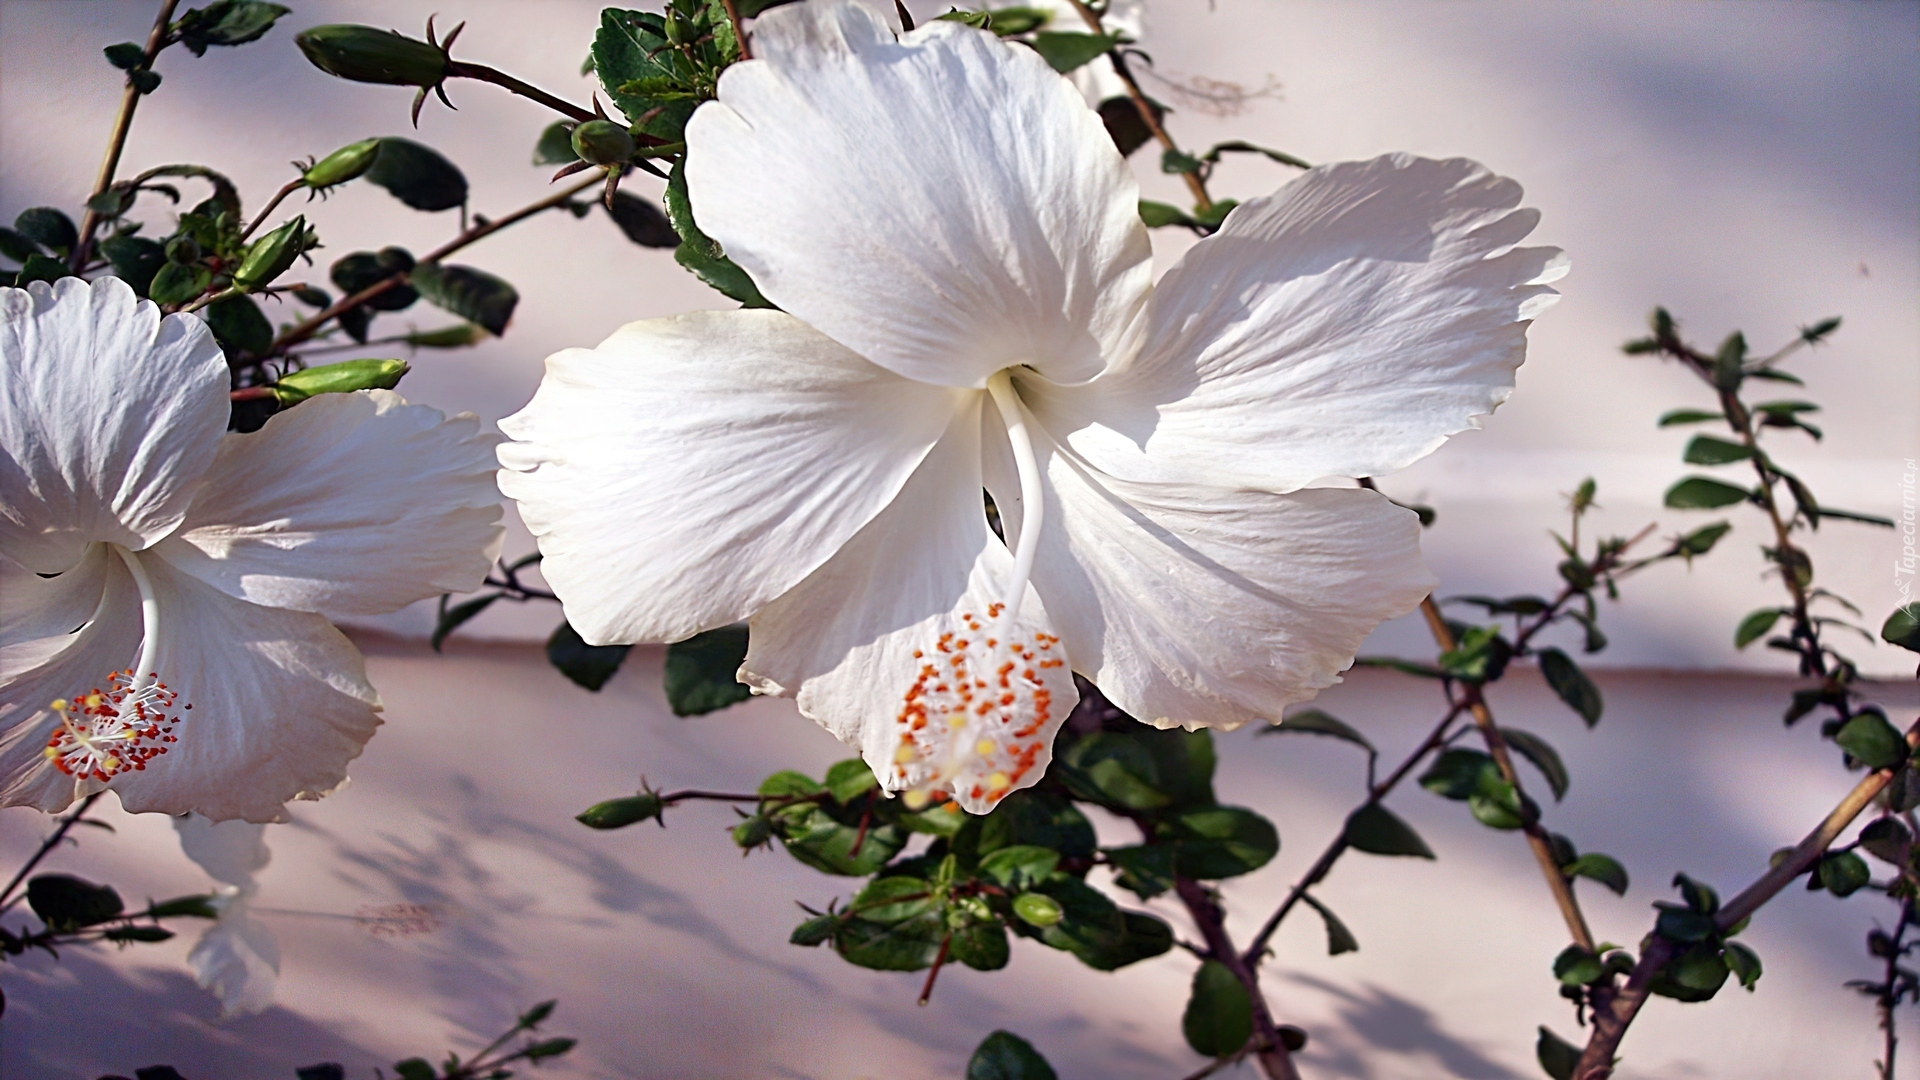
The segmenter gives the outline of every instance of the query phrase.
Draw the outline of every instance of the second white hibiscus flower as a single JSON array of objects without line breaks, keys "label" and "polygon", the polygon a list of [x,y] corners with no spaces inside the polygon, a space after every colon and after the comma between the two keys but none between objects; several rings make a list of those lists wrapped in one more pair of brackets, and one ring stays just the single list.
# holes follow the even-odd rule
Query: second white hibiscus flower
[{"label": "second white hibiscus flower", "polygon": [[[1553,300],[1559,252],[1514,247],[1536,224],[1516,185],[1470,162],[1393,157],[1323,167],[1241,207],[1154,286],[1135,182],[1094,113],[1035,53],[947,21],[899,36],[851,0],[813,0],[770,10],[754,27],[755,60],[732,67],[688,127],[688,184],[696,218],[781,310],[704,313],[630,324],[597,348],[557,353],[532,404],[504,423],[501,484],[540,540],[544,573],[589,643],[666,642],[748,618],[752,642],[740,677],[760,692],[796,695],[801,711],[860,749],[887,790],[948,794],[976,813],[1041,776],[1081,671],[1125,711],[1156,725],[1229,728],[1279,712],[1334,682],[1374,625],[1412,609],[1430,589],[1412,514],[1363,489],[1306,488],[1315,479],[1385,474],[1424,455],[1510,394],[1530,319]],[[997,506],[1008,543],[989,531],[981,488]]]}]

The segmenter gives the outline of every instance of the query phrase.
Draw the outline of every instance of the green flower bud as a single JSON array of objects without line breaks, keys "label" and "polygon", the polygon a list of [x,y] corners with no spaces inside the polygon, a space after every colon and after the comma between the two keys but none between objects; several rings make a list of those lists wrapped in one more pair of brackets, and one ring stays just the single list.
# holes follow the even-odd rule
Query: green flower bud
[{"label": "green flower bud", "polygon": [[300,255],[318,245],[317,234],[307,224],[303,216],[298,216],[262,236],[251,244],[232,276],[234,286],[244,292],[253,292],[269,284],[287,270]]},{"label": "green flower bud", "polygon": [[379,138],[369,138],[340,148],[304,170],[301,179],[311,188],[329,188],[361,176],[372,164],[379,150],[380,142]]},{"label": "green flower bud", "polygon": [[189,264],[199,260],[202,253],[200,245],[190,236],[181,235],[168,240],[165,245],[165,254],[169,261],[185,264]]},{"label": "green flower bud", "polygon": [[273,385],[275,395],[283,406],[295,404],[317,394],[328,393],[342,393],[370,389],[392,389],[410,369],[406,362],[396,359],[363,359],[348,361],[311,368],[285,375]]},{"label": "green flower bud", "polygon": [[576,816],[576,820],[590,827],[598,829],[613,829],[628,826],[651,818],[660,820],[663,806],[657,794],[649,791],[633,796],[613,799],[598,803]]},{"label": "green flower bud", "polygon": [[1064,913],[1060,904],[1053,898],[1044,894],[1028,892],[1017,895],[1011,903],[1015,915],[1028,924],[1042,928],[1053,926],[1062,920]]},{"label": "green flower bud", "polygon": [[762,846],[770,840],[772,832],[771,822],[763,816],[755,815],[746,818],[738,823],[731,831],[734,842],[744,850],[749,850]]},{"label": "green flower bud", "polygon": [[295,36],[295,42],[313,65],[334,76],[358,82],[425,87],[436,86],[446,78],[450,57],[441,47],[389,31],[359,25],[335,24],[310,28]]},{"label": "green flower bud", "polygon": [[154,903],[144,915],[156,918],[181,917],[192,917],[208,919],[218,919],[218,910],[212,905],[213,895],[191,895]]},{"label": "green flower bud", "polygon": [[623,165],[629,162],[635,150],[635,143],[628,129],[610,120],[596,120],[582,122],[575,128],[571,137],[572,148],[581,160],[597,165]]},{"label": "green flower bud", "polygon": [[414,348],[457,348],[473,346],[486,339],[489,335],[483,328],[470,323],[462,323],[436,330],[410,333],[404,337],[404,343]]}]

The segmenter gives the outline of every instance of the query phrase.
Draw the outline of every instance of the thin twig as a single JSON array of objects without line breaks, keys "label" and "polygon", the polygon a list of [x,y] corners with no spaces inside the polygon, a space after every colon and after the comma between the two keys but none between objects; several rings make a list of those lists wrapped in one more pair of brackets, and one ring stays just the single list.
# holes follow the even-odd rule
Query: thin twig
[{"label": "thin twig", "polygon": [[20,898],[12,894],[34,869],[64,838],[74,825],[78,823],[98,800],[103,796],[105,792],[96,792],[84,799],[78,808],[61,820],[55,830],[21,868],[0,894],[0,913],[10,909]]},{"label": "thin twig", "polygon": [[[121,103],[103,160],[88,200],[89,204],[111,186],[127,139],[135,110],[142,94],[135,84],[134,72],[150,70],[160,51],[168,44],[168,31],[178,0],[162,0],[159,11],[144,48],[142,62],[128,73]],[[87,263],[102,216],[89,205],[84,214],[79,236],[69,260],[69,267],[76,273]]]},{"label": "thin twig", "polygon": [[[574,120],[583,122],[598,119],[594,112],[573,104],[487,65],[455,61],[450,60],[446,70],[447,77],[472,79],[500,86],[515,94],[537,102]],[[643,137],[636,134],[636,141],[644,141]]]},{"label": "thin twig", "polygon": [[753,59],[746,32],[743,27],[736,0],[723,0],[723,4],[733,30],[740,52],[740,59],[744,60]]},{"label": "thin twig", "polygon": [[1259,984],[1257,974],[1234,945],[1224,926],[1224,915],[1215,899],[1200,882],[1176,875],[1174,889],[1206,941],[1209,957],[1223,964],[1242,984],[1249,996],[1252,1008],[1254,1054],[1269,1080],[1300,1080],[1299,1074],[1279,1033]]},{"label": "thin twig", "polygon": [[[1106,53],[1117,75],[1125,87],[1147,129],[1166,150],[1180,153],[1179,147],[1165,129],[1148,98],[1141,89],[1121,52],[1117,48]],[[1197,210],[1204,212],[1210,209],[1214,202],[1207,190],[1204,182],[1196,173],[1188,172],[1181,174],[1195,200]],[[1096,35],[1104,34],[1105,30],[1098,15],[1082,0],[1068,0]]]},{"label": "thin twig", "polygon": [[280,203],[291,194],[306,187],[306,181],[302,178],[295,178],[280,188],[242,233],[240,238],[243,242],[254,233]]}]

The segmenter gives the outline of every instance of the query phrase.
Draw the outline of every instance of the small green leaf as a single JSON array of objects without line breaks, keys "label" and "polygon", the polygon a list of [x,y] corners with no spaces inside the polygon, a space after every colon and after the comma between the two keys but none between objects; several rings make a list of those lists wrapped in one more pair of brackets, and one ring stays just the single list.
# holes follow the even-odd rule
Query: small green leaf
[{"label": "small green leaf", "polygon": [[465,205],[468,197],[468,182],[459,168],[434,149],[408,139],[386,136],[380,140],[379,151],[364,176],[370,182],[386,189],[408,207],[433,213]]},{"label": "small green leaf", "polygon": [[1718,933],[1718,928],[1711,917],[1685,907],[1661,902],[1656,920],[1656,932],[1672,941],[1683,943],[1701,942],[1713,937]]},{"label": "small green leaf", "polygon": [[37,917],[52,931],[69,932],[111,920],[121,915],[124,906],[117,892],[110,887],[91,883],[70,875],[60,874],[42,874],[28,881],[26,894],[29,906]]},{"label": "small green leaf", "polygon": [[1513,654],[1512,646],[1496,627],[1472,626],[1460,635],[1455,648],[1442,653],[1438,659],[1439,667],[1449,675],[1467,682],[1482,683],[1494,681],[1500,678]]},{"label": "small green leaf", "polygon": [[1557,802],[1563,798],[1570,785],[1570,776],[1560,756],[1544,739],[1525,731],[1512,728],[1500,728],[1501,734],[1510,748],[1524,757],[1538,769],[1547,780]]},{"label": "small green leaf", "polygon": [[492,593],[464,601],[451,607],[447,606],[445,595],[441,599],[441,604],[435,628],[430,638],[430,645],[435,652],[441,651],[446,638],[461,625],[475,617],[500,598],[502,594]]},{"label": "small green leaf", "polygon": [[62,211],[49,207],[35,207],[22,211],[15,219],[13,229],[20,235],[57,255],[66,255],[78,241],[78,231],[72,220]]},{"label": "small green leaf", "polygon": [[431,263],[416,265],[410,276],[411,283],[421,296],[443,309],[481,326],[496,336],[503,334],[518,302],[518,293],[508,282],[472,267]]},{"label": "small green leaf", "polygon": [[1058,1080],[1055,1071],[1029,1042],[1010,1032],[999,1029],[988,1036],[975,1050],[968,1064],[965,1080]]},{"label": "small green leaf", "polygon": [[974,923],[953,931],[949,943],[949,954],[951,958],[975,970],[986,971],[1001,970],[1010,961],[1010,945],[1006,927],[997,921]]},{"label": "small green leaf", "polygon": [[1104,849],[1104,855],[1117,874],[1116,883],[1145,899],[1162,894],[1172,888],[1176,871],[1175,860],[1177,844],[1144,844],[1135,846]]},{"label": "small green leaf", "polygon": [[1754,451],[1749,447],[1706,435],[1696,435],[1688,444],[1683,453],[1683,461],[1690,464],[1707,465],[1721,465],[1745,460],[1753,456]]},{"label": "small green leaf", "polygon": [[1043,881],[1054,872],[1060,857],[1058,852],[1049,848],[1033,845],[1014,845],[996,850],[982,858],[979,865],[979,874],[1003,886],[1014,889],[1023,889]]},{"label": "small green leaf", "polygon": [[532,164],[536,166],[570,164],[578,159],[571,145],[572,121],[555,121],[542,131],[532,155]]},{"label": "small green leaf", "polygon": [[1624,896],[1629,884],[1629,878],[1625,867],[1617,860],[1601,853],[1588,853],[1579,856],[1561,867],[1561,872],[1570,877],[1585,877],[1597,882],[1619,895]]},{"label": "small green leaf", "polygon": [[1859,839],[1860,847],[1884,862],[1903,868],[1907,865],[1911,853],[1912,835],[1904,824],[1896,817],[1889,816],[1876,819],[1861,830]]},{"label": "small green leaf", "polygon": [[35,243],[12,229],[0,228],[0,255],[17,262],[23,262],[30,257],[41,253]]},{"label": "small green leaf", "polygon": [[1030,44],[1056,71],[1065,74],[1085,65],[1114,48],[1125,39],[1120,35],[1100,35],[1073,32],[1043,31],[1034,34]]},{"label": "small green leaf", "polygon": [[556,1037],[538,1041],[527,1047],[522,1051],[528,1061],[534,1062],[563,1055],[572,1049],[577,1044],[575,1039],[564,1037]]},{"label": "small green leaf", "polygon": [[1747,489],[1706,477],[1689,477],[1678,482],[1668,489],[1664,497],[1664,506],[1675,509],[1699,509],[1718,508],[1750,500],[1753,494]]},{"label": "small green leaf", "polygon": [[1595,726],[1602,715],[1604,703],[1599,689],[1569,656],[1558,648],[1549,648],[1538,651],[1537,660],[1542,674],[1558,697],[1584,719],[1589,727]]},{"label": "small green leaf", "polygon": [[1699,528],[1676,539],[1670,553],[1684,558],[1690,562],[1691,558],[1706,554],[1712,549],[1719,539],[1731,531],[1732,524],[1722,521]]},{"label": "small green leaf", "polygon": [[682,241],[662,209],[650,201],[621,191],[615,191],[611,208],[600,202],[628,240],[640,246],[652,248],[676,248]]},{"label": "small green leaf", "polygon": [[1157,228],[1174,225],[1191,227],[1197,224],[1191,216],[1179,208],[1169,204],[1148,200],[1140,200],[1139,205],[1139,213],[1145,225],[1149,228]]},{"label": "small green leaf", "polygon": [[1683,408],[1669,411],[1661,416],[1657,422],[1658,427],[1665,427],[1683,424],[1725,420],[1725,413]]},{"label": "small green leaf", "polygon": [[169,307],[187,303],[205,293],[211,282],[211,272],[203,265],[196,263],[190,265],[176,262],[167,262],[156,271],[148,286],[148,296],[156,304]]},{"label": "small green leaf", "polygon": [[[396,275],[412,271],[416,264],[410,253],[403,248],[389,246],[377,252],[354,252],[335,261],[330,268],[329,275],[334,284],[349,296]],[[396,311],[405,309],[418,299],[419,293],[410,285],[398,284],[363,302],[364,307],[380,311]]]},{"label": "small green leaf", "polygon": [[235,46],[257,40],[266,34],[280,17],[290,13],[290,9],[281,5],[253,0],[214,0],[203,7],[188,11],[173,27],[174,34],[195,56],[202,56],[209,46]]},{"label": "small green leaf", "polygon": [[1742,987],[1751,992],[1755,989],[1755,985],[1762,974],[1762,965],[1757,953],[1747,946],[1737,942],[1727,942],[1723,949],[1723,959]]},{"label": "small green leaf", "polygon": [[144,48],[132,42],[121,42],[104,48],[103,53],[108,62],[118,69],[129,70],[139,66],[145,62]]},{"label": "small green leaf", "polygon": [[587,644],[569,623],[562,622],[547,641],[546,651],[549,662],[576,684],[591,691],[599,691],[619,668],[631,647],[627,645],[596,646]]},{"label": "small green leaf", "polygon": [[1228,806],[1210,806],[1186,810],[1162,824],[1161,835],[1177,844],[1176,869],[1181,876],[1203,880],[1217,880],[1249,873],[1262,867],[1274,857],[1280,846],[1280,839],[1275,828],[1265,817],[1244,808]]},{"label": "small green leaf", "polygon": [[1884,641],[1910,651],[1920,652],[1920,604],[1908,604],[1896,608],[1885,621],[1881,630],[1881,636]]},{"label": "small green leaf", "polygon": [[111,263],[114,276],[121,278],[140,296],[150,296],[150,284],[157,273],[166,263],[164,247],[156,241],[129,235],[116,235],[100,243],[100,251]]},{"label": "small green leaf", "polygon": [[1871,869],[1863,858],[1851,851],[1829,853],[1816,865],[1816,883],[1838,897],[1845,897],[1866,886],[1871,881]]},{"label": "small green leaf", "polygon": [[1718,912],[1720,902],[1716,891],[1711,887],[1683,873],[1677,873],[1671,883],[1680,890],[1683,899],[1691,910],[1700,914],[1710,916]]},{"label": "small green leaf", "polygon": [[1358,951],[1360,945],[1354,935],[1334,914],[1329,908],[1310,894],[1303,893],[1301,898],[1321,916],[1326,930],[1328,941],[1328,955],[1335,956],[1350,952]]},{"label": "small green leaf", "polygon": [[1842,319],[1836,316],[1823,319],[1808,327],[1802,328],[1801,333],[1802,340],[1809,344],[1816,344],[1839,328],[1842,323]]},{"label": "small green leaf", "polygon": [[1371,752],[1375,752],[1373,745],[1358,731],[1344,722],[1319,709],[1308,708],[1294,713],[1283,718],[1279,723],[1260,730],[1257,734],[1274,734],[1290,732],[1303,732],[1334,737],[1357,745]]},{"label": "small green leaf", "polygon": [[745,658],[748,645],[748,629],[743,623],[709,630],[668,646],[663,673],[663,683],[669,704],[676,716],[704,715],[751,698],[751,689],[737,681],[736,674]]},{"label": "small green leaf", "polygon": [[922,878],[902,876],[877,878],[866,886],[855,898],[850,910],[861,918],[880,923],[898,923],[935,909],[940,905],[940,898],[934,894],[932,883]]},{"label": "small green leaf", "polygon": [[1754,641],[1764,636],[1783,615],[1790,614],[1785,608],[1763,608],[1750,613],[1742,619],[1736,630],[1734,641],[1737,648],[1743,649]]},{"label": "small green leaf", "polygon": [[1161,172],[1171,175],[1199,173],[1203,166],[1199,159],[1189,154],[1173,149],[1167,149],[1162,152]]},{"label": "small green leaf", "polygon": [[1196,1052],[1209,1057],[1224,1057],[1242,1049],[1252,1036],[1252,1002],[1245,985],[1222,962],[1207,959],[1200,966],[1193,979],[1189,999],[1182,1018],[1182,1030],[1188,1043]]},{"label": "small green leaf", "polygon": [[[1124,94],[1101,101],[1098,110],[1104,125],[1116,147],[1124,157],[1130,156],[1153,139],[1151,130],[1146,124],[1132,98]],[[1150,106],[1154,111],[1157,119],[1165,110],[1155,103]]]},{"label": "small green leaf", "polygon": [[938,954],[940,942],[947,934],[944,921],[937,912],[929,911],[916,917],[893,923],[882,923],[857,917],[843,921],[836,929],[833,939],[835,949],[843,959],[858,966],[875,970],[904,971],[923,970],[931,965]]},{"label": "small green leaf", "polygon": [[838,761],[826,771],[823,785],[839,804],[846,805],[878,786],[871,768],[860,757]]},{"label": "small green leaf", "polygon": [[1572,1080],[1574,1070],[1578,1063],[1581,1052],[1579,1048],[1561,1038],[1544,1026],[1540,1026],[1535,1049],[1537,1060],[1544,1072],[1553,1080]]},{"label": "small green leaf", "polygon": [[254,300],[246,296],[232,296],[208,305],[198,312],[205,320],[216,339],[226,351],[230,361],[239,357],[264,355],[271,347],[274,336],[273,327]]},{"label": "small green leaf", "polygon": [[400,1080],[435,1080],[435,1071],[432,1065],[424,1059],[416,1057],[397,1062],[393,1068]]},{"label": "small green leaf", "polygon": [[1846,722],[1834,736],[1834,741],[1856,761],[1872,769],[1890,768],[1903,762],[1908,756],[1908,746],[1902,734],[1878,711],[1868,709],[1860,712]]},{"label": "small green leaf", "polygon": [[1552,965],[1553,973],[1563,985],[1576,987],[1593,983],[1606,974],[1606,969],[1599,957],[1578,945],[1570,945],[1557,956]]},{"label": "small green leaf", "polygon": [[1215,144],[1202,156],[1202,160],[1209,162],[1218,162],[1223,153],[1252,153],[1261,155],[1279,163],[1302,169],[1311,169],[1312,165],[1297,156],[1241,140],[1232,140]]},{"label": "small green leaf", "polygon": [[1414,829],[1379,803],[1370,802],[1355,810],[1348,818],[1343,831],[1343,838],[1350,847],[1366,853],[1387,856],[1405,856],[1435,859],[1434,853]]},{"label": "small green leaf", "polygon": [[1464,749],[1449,749],[1441,754],[1419,778],[1418,783],[1424,788],[1450,800],[1464,800],[1487,787],[1501,782],[1497,765],[1489,755],[1479,751]]}]

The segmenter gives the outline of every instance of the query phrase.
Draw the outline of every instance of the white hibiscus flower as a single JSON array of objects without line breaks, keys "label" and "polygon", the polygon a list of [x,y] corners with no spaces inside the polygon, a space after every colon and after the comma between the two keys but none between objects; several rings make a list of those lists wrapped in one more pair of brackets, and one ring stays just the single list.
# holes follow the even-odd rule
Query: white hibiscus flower
[{"label": "white hibiscus flower", "polygon": [[326,617],[390,612],[424,597],[477,588],[500,542],[498,496],[491,482],[492,438],[469,413],[451,420],[386,391],[320,395],[274,417],[258,433],[228,433],[229,369],[204,324],[191,316],[165,317],[116,279],[0,289],[0,803],[58,811],[80,794],[111,787],[129,810],[265,821],[284,819],[283,802],[332,790],[378,724],[379,703],[357,651]]},{"label": "white hibiscus flower", "polygon": [[[1306,487],[1316,479],[1388,473],[1421,457],[1510,394],[1528,320],[1552,301],[1559,252],[1514,247],[1536,224],[1516,185],[1470,162],[1393,157],[1323,167],[1237,209],[1154,286],[1135,183],[1092,109],[1032,51],[946,21],[901,36],[848,0],[817,0],[773,9],[755,27],[756,60],[731,67],[688,127],[688,180],[696,218],[783,311],[714,312],[632,323],[595,349],[555,354],[533,402],[503,424],[501,489],[520,503],[570,621],[589,642],[662,642],[750,618],[750,651],[739,676],[761,693],[795,694],[801,711],[860,749],[887,790],[950,794],[976,813],[1041,776],[1081,671],[1126,711],[1154,725],[1227,728],[1265,718],[1335,682],[1373,626],[1414,608],[1434,583],[1418,559],[1416,518],[1366,489]],[[1012,550],[988,530],[981,487],[990,490]]]}]

